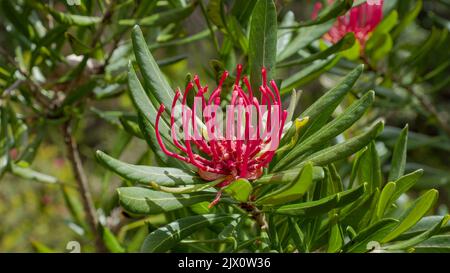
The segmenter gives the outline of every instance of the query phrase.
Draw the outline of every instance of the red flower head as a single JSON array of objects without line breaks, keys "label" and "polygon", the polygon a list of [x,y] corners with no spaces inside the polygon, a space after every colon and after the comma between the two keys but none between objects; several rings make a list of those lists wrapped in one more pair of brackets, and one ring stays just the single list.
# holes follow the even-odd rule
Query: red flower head
[{"label": "red flower head", "polygon": [[[221,178],[225,179],[217,186],[222,188],[238,178],[252,180],[261,176],[264,168],[269,164],[276,151],[280,140],[287,115],[287,110],[281,110],[281,103],[280,92],[274,80],[267,82],[266,68],[262,68],[262,84],[259,88],[261,99],[255,97],[248,79],[244,76],[241,83],[242,66],[238,64],[236,79],[232,87],[231,98],[227,106],[225,128],[226,135],[223,137],[220,124],[221,120],[221,93],[224,82],[228,76],[227,70],[223,73],[217,87],[213,90],[208,99],[205,98],[208,87],[202,86],[197,75],[187,84],[183,96],[178,89],[173,100],[170,120],[172,140],[174,145],[179,149],[179,153],[168,150],[163,142],[158,128],[161,116],[165,109],[164,105],[160,106],[155,124],[157,140],[163,152],[169,156],[191,164],[197,167],[199,175],[204,179],[210,181]],[[197,90],[191,107],[187,107],[187,99],[189,92],[195,90],[194,85]],[[182,122],[181,126],[183,141],[178,140],[181,131],[176,128],[176,123],[180,118]],[[204,118],[199,118],[196,114],[201,108]],[[181,116],[177,110],[179,101],[181,105]]]},{"label": "red flower head", "polygon": [[[382,10],[383,6],[383,0],[368,0],[364,3],[352,8],[344,15],[339,17],[333,26],[324,37],[328,41],[335,43],[348,33],[353,32],[361,45],[361,49],[363,49],[370,34],[380,22],[383,16]],[[322,3],[317,2],[314,7],[313,18],[315,18],[322,7]],[[328,0],[329,4],[333,2],[333,0]]]}]

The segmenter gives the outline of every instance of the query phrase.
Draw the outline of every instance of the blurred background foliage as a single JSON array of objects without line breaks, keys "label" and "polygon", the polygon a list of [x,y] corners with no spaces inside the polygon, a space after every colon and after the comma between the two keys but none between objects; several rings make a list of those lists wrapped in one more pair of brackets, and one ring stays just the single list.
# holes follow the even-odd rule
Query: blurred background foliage
[{"label": "blurred background foliage", "polygon": [[[57,251],[67,252],[66,243],[72,240],[80,241],[83,251],[94,251],[94,244],[86,234],[87,227],[81,197],[78,192],[70,144],[76,143],[101,222],[113,232],[122,243],[126,239],[129,252],[138,250],[147,230],[146,223],[154,227],[176,218],[176,214],[151,216],[133,224],[118,207],[115,189],[124,182],[96,163],[94,151],[100,149],[124,161],[152,165],[158,164],[136,128],[135,123],[126,113],[134,113],[127,91],[127,63],[133,57],[130,35],[132,26],[137,23],[141,26],[150,49],[173,88],[184,85],[187,73],[198,74],[202,80],[213,86],[219,71],[225,69],[233,70],[237,63],[244,63],[251,48],[259,45],[249,43],[247,27],[254,1],[208,0],[189,1],[185,0],[98,0],[64,1],[0,0],[0,107],[1,111],[0,150],[0,252]],[[380,118],[386,119],[386,128],[375,144],[385,170],[389,169],[388,159],[402,128],[409,124],[407,173],[422,167],[424,175],[409,195],[415,197],[423,190],[435,187],[439,190],[439,201],[434,214],[449,214],[450,167],[450,77],[450,0],[386,0],[384,8],[384,20],[372,35],[363,54],[350,36],[341,44],[330,48],[322,38],[333,22],[325,17],[323,24],[308,25],[315,1],[277,0],[276,4],[279,24],[278,38],[277,79],[282,79],[283,93],[295,88],[303,91],[297,112],[302,111],[342,78],[358,63],[365,63],[365,72],[352,90],[353,98],[346,99],[338,112],[371,89],[377,93],[374,106],[344,137],[348,137]],[[337,166],[342,178],[350,174],[351,164],[341,161]],[[300,27],[282,28],[299,23]],[[401,199],[408,204],[408,194]],[[66,138],[68,134],[74,137],[72,142]]]}]

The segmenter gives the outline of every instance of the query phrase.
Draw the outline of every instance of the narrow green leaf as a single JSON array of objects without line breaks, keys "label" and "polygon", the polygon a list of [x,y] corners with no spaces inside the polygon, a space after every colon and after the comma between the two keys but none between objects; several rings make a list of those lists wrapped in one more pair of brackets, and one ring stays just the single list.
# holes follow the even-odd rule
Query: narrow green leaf
[{"label": "narrow green leaf", "polygon": [[396,188],[396,184],[394,182],[390,182],[386,184],[381,192],[378,202],[375,215],[377,220],[381,219],[384,215],[390,204],[391,204],[392,196],[394,193]]},{"label": "narrow green leaf", "polygon": [[324,50],[313,54],[305,58],[302,57],[287,61],[277,64],[277,67],[289,67],[297,65],[307,64],[312,62],[316,60],[325,59],[331,55],[345,50],[351,48],[355,42],[355,35],[351,32],[346,34],[343,38],[336,43],[328,47]]},{"label": "narrow green leaf", "polygon": [[357,199],[364,193],[366,188],[366,183],[356,188],[335,194],[315,201],[312,201],[296,204],[282,206],[278,208],[274,208],[266,207],[265,210],[278,214],[287,215],[307,217],[312,217],[320,215],[328,212],[333,209],[341,207],[353,202]]},{"label": "narrow green leaf", "polygon": [[374,141],[372,141],[368,146],[367,150],[362,154],[360,161],[359,172],[358,174],[360,183],[368,182],[370,186],[371,192],[375,191],[377,189],[381,189],[382,180],[381,169],[379,158]]},{"label": "narrow green leaf", "polygon": [[250,23],[249,44],[249,61],[251,85],[254,92],[257,92],[261,83],[261,70],[264,66],[267,70],[267,75],[268,79],[273,79],[275,74],[277,38],[277,17],[276,8],[273,0],[258,0],[253,10]]},{"label": "narrow green leaf", "polygon": [[296,28],[314,25],[321,24],[326,22],[332,19],[334,19],[343,14],[352,7],[353,1],[349,0],[345,0],[341,1],[336,1],[331,4],[328,5],[320,11],[316,18],[312,20],[310,20],[303,22],[290,26],[286,27],[289,28]]},{"label": "narrow green leaf", "polygon": [[172,9],[154,14],[153,15],[138,19],[123,19],[119,21],[119,25],[128,26],[132,26],[138,24],[142,26],[148,27],[152,27],[163,26],[171,23],[175,23],[180,21],[186,18],[193,13],[196,7],[197,2],[195,1],[185,7],[178,8]]},{"label": "narrow green leaf", "polygon": [[172,187],[206,183],[205,181],[191,172],[175,168],[146,166],[140,165],[135,165],[123,162],[112,157],[101,151],[97,151],[96,156],[99,162],[105,167],[129,181],[136,183],[147,185],[151,185],[151,183],[155,183],[161,186]]},{"label": "narrow green leaf", "polygon": [[[398,237],[396,238],[399,240],[404,240],[413,237],[422,233],[428,230],[438,223],[441,222],[444,216],[440,216],[434,215],[432,216],[427,216],[420,219],[418,223],[408,230],[406,231]],[[446,225],[441,228],[441,232],[446,232],[450,231],[450,220]]]},{"label": "narrow green leaf", "polygon": [[223,191],[228,194],[236,200],[242,202],[247,202],[250,195],[252,191],[252,186],[248,180],[242,178],[234,181],[224,188]]},{"label": "narrow green leaf", "polygon": [[401,132],[394,147],[391,166],[389,173],[388,180],[390,181],[394,181],[401,177],[404,173],[406,161],[407,147],[408,129],[408,125],[406,125],[404,129]]},{"label": "narrow green leaf", "polygon": [[141,248],[141,252],[149,252],[153,253],[157,252],[159,253],[168,251],[180,241],[196,231],[214,224],[230,221],[237,218],[239,215],[228,215],[206,214],[205,215],[193,216],[183,218],[175,221],[150,233],[145,239]]},{"label": "narrow green leaf", "polygon": [[434,236],[427,240],[419,244],[414,247],[416,253],[417,252],[422,253],[426,252],[430,253],[450,253],[450,235],[436,235],[438,236]]},{"label": "narrow green leaf", "polygon": [[383,238],[381,242],[384,243],[391,241],[410,228],[416,224],[433,206],[437,200],[438,195],[438,191],[433,189],[428,191],[415,201],[402,215],[399,223],[388,235]]},{"label": "narrow green leaf", "polygon": [[53,184],[58,182],[57,178],[28,168],[24,168],[16,165],[15,164],[11,164],[11,172],[15,175],[22,178],[37,181],[35,182],[48,183]]},{"label": "narrow green leaf", "polygon": [[395,183],[396,185],[395,190],[392,196],[391,202],[393,202],[397,200],[401,195],[409,190],[419,179],[423,174],[423,170],[420,169],[413,172],[403,176],[396,180]]},{"label": "narrow green leaf", "polygon": [[175,210],[205,201],[212,201],[216,194],[213,192],[199,192],[188,194],[172,194],[139,187],[122,187],[117,189],[120,204],[126,211],[137,214],[155,214]]},{"label": "narrow green leaf", "polygon": [[[296,168],[297,169],[292,169],[275,173],[264,175],[260,178],[252,182],[256,185],[275,184],[283,184],[290,183],[295,180],[298,176],[298,169]],[[324,172],[322,167],[313,166],[313,181],[322,180],[324,177]]]},{"label": "narrow green leaf", "polygon": [[374,97],[374,92],[370,91],[359,100],[355,102],[340,115],[335,119],[324,126],[319,130],[306,139],[299,145],[295,146],[292,150],[279,161],[274,169],[275,171],[279,167],[284,166],[291,162],[295,162],[295,159],[307,152],[323,145],[344,131],[356,122],[366,111],[372,104]]},{"label": "narrow green leaf", "polygon": [[302,197],[307,191],[311,185],[313,181],[313,164],[306,164],[302,169],[297,178],[290,183],[262,197],[258,200],[256,200],[256,204],[267,205],[277,205],[294,201]]},{"label": "narrow green leaf", "polygon": [[319,60],[296,73],[291,76],[282,82],[280,94],[284,94],[315,79],[325,72],[329,70],[337,64],[340,58],[339,56],[330,56],[324,60]]},{"label": "narrow green leaf", "polygon": [[393,229],[398,223],[398,221],[394,219],[383,219],[379,221],[360,231],[355,238],[348,243],[344,246],[344,251],[352,253],[363,253],[368,251],[369,243],[374,242],[378,243],[381,239]]},{"label": "narrow green leaf", "polygon": [[314,41],[315,41],[324,35],[330,29],[334,22],[334,20],[330,20],[322,24],[304,27],[301,27],[298,32],[296,37],[290,42],[286,48],[277,55],[277,60],[280,62],[290,57],[295,54],[301,49],[307,46]]},{"label": "narrow green leaf", "polygon": [[442,217],[442,220],[426,231],[408,240],[394,243],[385,247],[384,248],[390,251],[395,250],[400,250],[404,249],[406,250],[428,239],[434,235],[438,234],[442,227],[446,225],[449,220],[450,215],[445,215],[447,216]]},{"label": "narrow green leaf", "polygon": [[101,225],[100,227],[103,241],[104,242],[107,249],[112,253],[123,253],[126,251],[125,250],[120,244],[115,236],[111,231],[110,229],[105,226]]},{"label": "narrow green leaf", "polygon": [[[384,121],[380,121],[371,127],[368,131],[339,144],[326,148],[311,155],[307,157],[300,163],[295,166],[299,167],[303,166],[306,162],[311,161],[315,165],[321,166],[332,163],[338,160],[343,159],[353,154],[365,146],[371,141],[376,138],[383,129],[384,125]],[[290,168],[294,166],[287,166]]]},{"label": "narrow green leaf", "polygon": [[324,126],[329,120],[334,111],[340,103],[341,103],[345,96],[351,89],[363,71],[364,65],[358,66],[344,77],[344,79],[335,87],[328,91],[305,110],[301,115],[302,118],[308,117],[309,121],[303,129],[301,133],[299,143],[304,139]]},{"label": "narrow green leaf", "polygon": [[158,101],[168,107],[172,104],[174,94],[172,90],[164,77],[155,60],[149,50],[142,32],[139,26],[135,26],[132,31],[132,39],[134,52],[145,83],[145,86],[149,88],[150,93],[149,94],[158,99]]}]

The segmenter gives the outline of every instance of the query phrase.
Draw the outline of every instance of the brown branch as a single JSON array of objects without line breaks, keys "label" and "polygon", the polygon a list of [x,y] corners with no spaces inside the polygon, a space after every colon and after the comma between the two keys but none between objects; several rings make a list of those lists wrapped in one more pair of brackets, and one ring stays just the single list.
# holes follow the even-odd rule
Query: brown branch
[{"label": "brown branch", "polygon": [[78,187],[79,192],[81,196],[86,218],[95,240],[95,245],[98,252],[106,252],[106,248],[103,242],[100,229],[99,228],[99,223],[96,214],[95,208],[90,190],[89,188],[88,181],[83,168],[77,144],[75,140],[72,135],[72,131],[70,125],[70,120],[63,124],[63,131],[64,141],[66,145],[69,159],[71,163],[72,169],[75,175],[76,180]]}]

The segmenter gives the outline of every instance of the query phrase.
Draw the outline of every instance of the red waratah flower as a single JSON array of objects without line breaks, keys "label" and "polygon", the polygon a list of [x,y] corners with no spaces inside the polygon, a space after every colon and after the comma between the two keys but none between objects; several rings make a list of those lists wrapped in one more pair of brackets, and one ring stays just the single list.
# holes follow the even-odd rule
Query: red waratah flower
[{"label": "red waratah flower", "polygon": [[[221,188],[240,178],[251,180],[259,178],[272,159],[280,140],[287,115],[287,110],[281,111],[281,101],[279,89],[272,79],[268,84],[266,69],[262,68],[262,83],[259,89],[262,98],[255,97],[248,79],[245,75],[242,80],[244,86],[241,85],[241,79],[242,65],[238,65],[236,79],[232,87],[231,99],[227,107],[226,126],[226,136],[221,136],[218,111],[221,107],[221,93],[224,82],[229,75],[227,71],[223,73],[217,87],[211,93],[208,99],[204,98],[209,87],[202,86],[197,75],[187,85],[183,95],[177,90],[173,100],[170,120],[172,140],[179,152],[169,151],[164,144],[159,131],[159,123],[166,106],[161,104],[156,119],[155,128],[157,140],[163,152],[169,156],[191,164],[197,167],[199,176],[208,181],[219,179],[224,179],[217,187]],[[176,123],[177,115],[176,106],[179,101],[181,105],[181,115],[183,136],[184,140],[179,142]],[[187,99],[189,92],[193,91],[197,88],[192,107],[187,106]],[[201,119],[194,115],[198,110],[200,104],[205,117]],[[220,190],[218,196],[212,204],[220,199]],[[238,109],[243,111],[237,111],[237,120],[235,120],[235,114]],[[256,127],[251,121],[256,119]]]},{"label": "red waratah flower", "polygon": [[[348,33],[353,31],[363,50],[364,47],[369,35],[381,21],[383,16],[382,10],[383,6],[383,0],[369,0],[362,4],[352,8],[344,15],[339,17],[333,26],[324,37],[328,41],[335,43]],[[313,18],[316,18],[319,11],[322,7],[322,3],[318,2],[314,5]],[[334,0],[328,0],[330,5]]]}]

